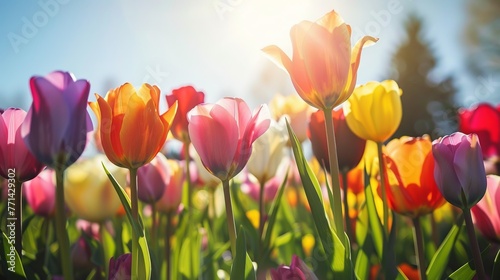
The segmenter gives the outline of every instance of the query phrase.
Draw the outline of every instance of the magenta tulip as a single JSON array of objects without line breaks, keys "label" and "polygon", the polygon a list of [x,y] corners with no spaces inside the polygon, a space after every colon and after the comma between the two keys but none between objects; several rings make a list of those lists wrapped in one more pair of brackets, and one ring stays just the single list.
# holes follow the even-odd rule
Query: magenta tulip
[{"label": "magenta tulip", "polygon": [[271,270],[271,276],[272,280],[285,280],[289,279],[306,280],[316,280],[318,279],[314,274],[307,266],[298,256],[294,255],[290,266],[286,266],[282,265],[277,268]]},{"label": "magenta tulip", "polygon": [[131,253],[127,253],[127,254],[122,255],[115,259],[111,257],[109,264],[109,275],[108,279],[111,280],[130,280],[131,278],[131,271],[132,257]]},{"label": "magenta tulip", "polygon": [[54,170],[50,169],[45,169],[36,177],[32,180],[25,182],[23,186],[24,192],[25,197],[28,204],[32,209],[34,213],[40,216],[46,217],[50,217],[54,214],[55,208],[55,193],[56,189],[55,174]]},{"label": "magenta tulip", "polygon": [[500,244],[500,176],[494,175],[487,175],[487,190],[485,196],[473,207],[471,209],[474,219],[474,223],[481,233],[485,237],[490,241],[495,243]]},{"label": "magenta tulip", "polygon": [[439,189],[446,200],[457,207],[464,209],[469,209],[479,201],[484,195],[487,187],[486,177],[482,154],[479,140],[476,134],[471,134],[467,135],[460,132],[457,132],[438,139],[433,142],[432,150],[435,160],[434,176]]},{"label": "magenta tulip", "polygon": [[242,99],[236,98],[223,98],[215,104],[206,104],[198,105],[188,113],[189,126],[188,127],[191,140],[194,147],[198,153],[205,168],[211,173],[222,180],[229,180],[240,172],[246,164],[251,154],[252,148],[252,143],[268,129],[270,125],[270,114],[266,105],[262,105],[252,113],[247,105]]},{"label": "magenta tulip", "polygon": [[21,130],[20,128],[26,116],[26,112],[20,109],[14,108],[10,108],[0,114],[0,176],[1,176],[7,179],[15,179],[20,182],[31,180],[39,174],[45,166],[41,163],[32,155],[21,136]]},{"label": "magenta tulip", "polygon": [[146,203],[151,204],[159,200],[163,194],[166,186],[169,182],[168,163],[166,158],[162,153],[158,153],[154,159],[149,163],[139,168],[137,173],[138,187],[138,199]]},{"label": "magenta tulip", "polygon": [[50,167],[64,169],[76,161],[83,152],[87,143],[88,133],[92,131],[93,126],[87,110],[87,101],[91,84],[85,80],[76,80],[70,72],[55,71],[44,77],[35,76],[30,79],[30,83],[33,99],[31,107],[21,128],[21,133],[28,148],[38,160]]}]

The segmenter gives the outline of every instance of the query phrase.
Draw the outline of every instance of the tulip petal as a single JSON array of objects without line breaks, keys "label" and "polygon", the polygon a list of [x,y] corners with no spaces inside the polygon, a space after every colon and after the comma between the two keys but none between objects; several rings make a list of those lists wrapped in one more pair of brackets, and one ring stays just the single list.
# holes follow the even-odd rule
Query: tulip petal
[{"label": "tulip petal", "polygon": [[434,176],[439,189],[447,201],[454,205],[458,207],[462,207],[463,203],[460,197],[460,194],[457,195],[457,192],[460,192],[460,181],[457,176],[453,167],[453,163],[454,155],[453,151],[448,148],[447,145],[443,144],[444,139],[442,139],[434,144],[432,149],[434,158],[436,162],[434,172]]},{"label": "tulip petal", "polygon": [[215,120],[223,116],[216,116],[221,110],[225,110],[236,120],[236,124],[239,129],[239,139],[241,139],[245,133],[245,129],[248,125],[249,122],[252,117],[252,113],[250,109],[246,103],[242,99],[238,98],[224,98],[219,101],[215,105],[213,110],[210,111],[210,113]]},{"label": "tulip petal", "polygon": [[292,62],[288,56],[278,47],[274,45],[273,45],[263,48],[262,50],[275,64],[284,70],[291,74],[292,64]]},{"label": "tulip petal", "polygon": [[123,160],[123,149],[119,139],[112,139],[112,135],[118,135],[121,128],[123,117],[123,115],[121,119],[113,117],[112,113],[111,108],[104,98],[96,94],[96,98],[97,100],[91,108],[96,112],[100,126],[100,131],[101,143],[106,155],[111,162],[121,167],[126,167],[122,164]]},{"label": "tulip petal", "polygon": [[[315,22],[328,30],[330,32],[332,32],[335,28],[344,24],[345,25],[343,18],[334,10],[332,10],[332,11],[326,14]],[[349,40],[347,41],[350,41],[350,37],[349,35]]]}]

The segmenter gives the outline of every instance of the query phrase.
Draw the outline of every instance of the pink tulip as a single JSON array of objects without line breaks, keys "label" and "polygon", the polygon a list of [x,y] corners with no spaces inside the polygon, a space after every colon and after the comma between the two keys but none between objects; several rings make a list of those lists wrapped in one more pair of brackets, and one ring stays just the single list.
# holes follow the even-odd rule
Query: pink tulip
[{"label": "pink tulip", "polygon": [[188,114],[189,125],[188,128],[190,137],[193,145],[198,153],[205,168],[211,173],[223,181],[231,179],[241,171],[246,164],[251,154],[253,142],[269,128],[270,124],[270,114],[266,105],[262,105],[252,113],[247,105],[242,99],[236,98],[223,98],[215,104],[205,104],[199,105],[192,109]]},{"label": "pink tulip", "polygon": [[281,265],[276,269],[271,269],[271,280],[285,280],[289,279],[306,280],[316,280],[318,279],[314,274],[307,266],[298,256],[294,255],[290,266]]},{"label": "pink tulip", "polygon": [[166,161],[169,176],[166,182],[165,190],[162,196],[156,203],[158,210],[165,213],[171,212],[177,210],[182,200],[183,185],[185,177],[183,170],[185,165],[180,162],[175,160],[168,160]]},{"label": "pink tulip", "polygon": [[159,200],[165,191],[165,187],[169,184],[169,168],[168,164],[167,159],[162,153],[158,153],[154,159],[149,163],[139,168],[137,173],[138,187],[138,199],[146,203],[151,204]]},{"label": "pink tulip", "polygon": [[474,220],[474,223],[481,233],[489,240],[498,244],[500,244],[500,176],[494,175],[487,175],[487,189],[484,197],[473,207],[471,209]]},{"label": "pink tulip", "polygon": [[0,175],[6,179],[13,178],[12,175],[17,180],[21,182],[27,181],[32,179],[40,173],[44,167],[44,165],[38,161],[28,149],[22,137],[20,128],[25,119],[27,113],[21,109],[13,108],[9,108],[0,114]]},{"label": "pink tulip", "polygon": [[462,209],[466,208],[470,209],[474,205],[483,197],[486,190],[486,176],[481,149],[478,137],[476,134],[467,135],[460,132],[456,132],[433,141],[432,151],[434,156],[435,161],[434,176],[439,189],[446,200],[452,204]]},{"label": "pink tulip", "polygon": [[64,169],[76,161],[83,152],[89,138],[87,134],[92,131],[93,126],[87,108],[87,102],[91,84],[86,80],[76,80],[70,72],[55,71],[44,77],[35,76],[30,79],[30,85],[33,98],[33,102],[21,129],[21,133],[28,148],[37,159],[48,166]]},{"label": "pink tulip", "polygon": [[28,204],[33,210],[35,214],[45,217],[49,217],[53,215],[55,210],[55,194],[56,188],[55,175],[55,171],[51,169],[44,169],[38,176],[31,180],[24,183],[23,187],[26,200]]}]

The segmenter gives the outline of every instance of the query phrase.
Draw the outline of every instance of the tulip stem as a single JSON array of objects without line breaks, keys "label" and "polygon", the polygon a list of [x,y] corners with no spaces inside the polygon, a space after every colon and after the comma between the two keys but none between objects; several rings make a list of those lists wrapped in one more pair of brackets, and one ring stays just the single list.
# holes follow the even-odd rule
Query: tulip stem
[{"label": "tulip stem", "polygon": [[232,210],[232,206],[230,194],[230,189],[229,180],[227,179],[222,181],[224,194],[225,204],[227,216],[228,233],[230,238],[231,250],[233,258],[235,257],[236,251],[236,232],[233,212]]},{"label": "tulip stem", "polygon": [[260,239],[259,240],[259,244],[261,243],[263,235],[264,225],[264,216],[265,212],[264,197],[264,189],[265,185],[264,183],[260,183],[259,200],[259,235]]},{"label": "tulip stem", "polygon": [[44,220],[44,224],[46,225],[45,234],[46,238],[45,242],[44,263],[44,267],[48,267],[50,257],[51,253],[50,251],[50,247],[52,243],[54,231],[54,225],[52,222],[52,218],[49,217]]},{"label": "tulip stem", "polygon": [[344,223],[342,215],[342,204],[340,188],[339,166],[337,157],[336,142],[334,130],[333,118],[331,109],[322,110],[325,118],[326,134],[328,146],[328,151],[330,166],[330,172],[332,184],[331,184],[333,196],[334,202],[333,200],[334,209],[333,209],[335,228],[337,235],[342,242],[345,248],[346,246],[346,242],[344,234]]},{"label": "tulip stem", "polygon": [[386,183],[385,165],[384,163],[383,154],[382,150],[383,144],[382,142],[377,142],[377,147],[379,163],[380,184],[382,200],[383,202],[383,221],[385,232],[387,235],[389,232],[389,228],[388,221],[389,213],[387,200],[386,189],[385,183]]},{"label": "tulip stem", "polygon": [[171,243],[170,241],[172,233],[173,233],[172,228],[172,219],[174,212],[170,210],[167,214],[167,219],[166,223],[167,227],[166,228],[165,245],[165,249],[166,269],[166,279],[169,280],[171,279]]},{"label": "tulip stem", "polygon": [[188,142],[184,142],[183,146],[184,150],[185,163],[186,167],[186,173],[187,193],[187,207],[189,212],[191,213],[192,209],[192,188],[190,172],[190,160],[189,147],[190,143]]},{"label": "tulip stem", "polygon": [[99,226],[99,230],[100,238],[102,245],[102,254],[104,262],[104,267],[105,277],[107,278],[109,274],[109,262],[112,256],[113,255],[110,255],[109,247],[104,245],[104,237],[106,229],[105,227],[105,223],[103,222],[101,222]]},{"label": "tulip stem", "polygon": [[[137,192],[138,194],[137,183],[137,168],[129,168],[130,175],[130,179],[131,201],[131,209],[133,222],[138,224],[138,197]],[[131,280],[138,280],[138,266],[139,254],[138,249],[139,251],[138,237],[136,231],[132,229],[132,248],[131,252],[132,256],[131,273]]]},{"label": "tulip stem", "polygon": [[427,279],[426,272],[427,269],[425,260],[424,245],[423,240],[422,229],[419,216],[412,219],[413,224],[414,242],[415,248],[415,252],[417,256],[417,263],[419,271],[420,278],[421,280],[425,280]]},{"label": "tulip stem", "polygon": [[483,264],[481,254],[478,243],[475,233],[474,226],[472,219],[471,212],[469,208],[465,208],[463,211],[466,227],[467,232],[470,244],[473,257],[473,260],[475,267],[477,279],[486,279],[486,275]]},{"label": "tulip stem", "polygon": [[156,203],[153,202],[151,205],[152,212],[151,216],[152,220],[151,231],[151,244],[158,244],[156,243],[157,229],[157,212],[158,212],[157,208]]},{"label": "tulip stem", "polygon": [[65,205],[64,188],[64,169],[56,168],[55,172],[56,174],[56,209],[55,214],[56,230],[56,234],[59,246],[60,257],[62,272],[65,280],[73,280],[73,269],[69,249],[69,238],[67,234],[66,227]]},{"label": "tulip stem", "polygon": [[[15,248],[20,258],[22,257],[22,184],[19,180],[15,179],[14,200],[14,205],[13,210],[14,208],[15,231]],[[10,202],[7,204],[10,206]],[[9,215],[10,217],[10,210]],[[7,207],[10,208],[12,207]]]},{"label": "tulip stem", "polygon": [[347,176],[347,172],[341,172],[342,177],[343,189],[343,200],[345,223],[346,231],[349,237],[350,242],[351,240],[351,246],[354,242],[355,237],[354,235],[351,231],[351,225],[349,213],[349,208],[347,198],[348,187]]}]

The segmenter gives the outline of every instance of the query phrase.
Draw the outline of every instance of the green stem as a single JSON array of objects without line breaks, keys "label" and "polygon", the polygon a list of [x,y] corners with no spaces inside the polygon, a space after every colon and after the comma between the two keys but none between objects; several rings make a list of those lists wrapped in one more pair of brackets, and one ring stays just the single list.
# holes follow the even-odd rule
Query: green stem
[{"label": "green stem", "polygon": [[481,254],[475,232],[470,209],[466,208],[463,211],[466,227],[467,233],[471,247],[473,257],[473,261],[475,265],[477,275],[477,279],[486,279],[486,275],[483,264]]},{"label": "green stem", "polygon": [[433,212],[431,213],[430,213],[431,231],[431,233],[432,241],[436,249],[439,245],[438,228],[434,214],[434,212]]},{"label": "green stem", "polygon": [[173,233],[172,228],[172,223],[171,225],[173,214],[171,211],[167,213],[167,217],[165,243],[165,249],[166,269],[166,279],[169,280],[171,279],[171,245],[170,241],[172,233]]},{"label": "green stem", "polygon": [[158,244],[156,243],[157,229],[157,208],[156,203],[152,203],[151,206],[152,212],[152,216],[151,235],[151,244]]},{"label": "green stem", "polygon": [[[129,169],[130,175],[131,204],[131,209],[133,222],[138,224],[138,197],[137,192],[138,194],[137,183],[137,170],[138,169],[134,168]],[[131,252],[132,256],[131,273],[131,279],[134,280],[140,279],[138,277],[138,271],[139,249],[138,238],[137,233],[132,229],[132,248]]]},{"label": "green stem", "polygon": [[260,241],[262,241],[264,226],[265,209],[264,198],[264,188],[265,184],[264,183],[260,183],[259,202],[259,237],[260,237],[259,243],[261,243]]},{"label": "green stem", "polygon": [[16,179],[15,182],[15,188],[14,199],[15,203],[13,209],[14,207],[15,231],[15,247],[19,257],[22,257],[22,182]]},{"label": "green stem", "polygon": [[233,212],[232,209],[232,205],[231,201],[230,192],[229,180],[227,179],[222,181],[224,194],[225,204],[227,216],[228,233],[230,238],[231,250],[233,259],[236,253],[236,232]]},{"label": "green stem", "polygon": [[412,218],[413,224],[414,241],[416,256],[417,254],[417,263],[419,270],[420,279],[422,280],[426,280],[427,279],[426,274],[427,266],[426,268],[425,256],[423,238],[422,229],[419,217]]},{"label": "green stem", "polygon": [[70,257],[69,244],[69,240],[66,229],[65,203],[64,192],[64,169],[56,168],[56,209],[55,213],[56,231],[57,240],[58,240],[61,263],[62,272],[65,280],[73,280],[73,270],[72,263]]},{"label": "green stem", "polygon": [[190,172],[190,165],[191,157],[190,159],[189,149],[190,143],[188,142],[184,142],[183,147],[184,147],[184,151],[186,170],[186,181],[188,190],[187,195],[188,193],[187,202],[187,208],[189,212],[191,212],[192,204],[192,186]]},{"label": "green stem", "polygon": [[104,266],[105,278],[108,278],[109,270],[109,261],[112,256],[109,251],[107,246],[104,243],[104,235],[106,230],[104,222],[101,222],[99,226],[99,230],[100,238],[102,245],[102,254],[104,262]]},{"label": "green stem", "polygon": [[346,241],[344,237],[344,224],[342,214],[342,204],[340,188],[339,171],[339,166],[337,156],[336,143],[334,130],[334,126],[332,116],[332,110],[330,109],[323,110],[325,120],[326,132],[328,147],[328,151],[330,167],[330,172],[332,184],[331,184],[334,202],[333,200],[334,209],[333,209],[335,228],[336,232],[344,247],[346,247]]},{"label": "green stem", "polygon": [[46,222],[46,229],[45,234],[46,238],[45,242],[44,263],[44,267],[48,267],[50,256],[50,248],[53,238],[54,230],[52,220],[51,218],[46,218],[44,222],[45,224]]},{"label": "green stem", "polygon": [[387,235],[389,232],[389,228],[388,221],[389,213],[387,199],[386,192],[386,188],[385,183],[386,185],[385,167],[382,150],[383,144],[382,142],[377,142],[377,145],[379,164],[380,184],[382,200],[383,202],[383,220],[384,228]]},{"label": "green stem", "polygon": [[344,214],[346,231],[349,237],[350,242],[351,240],[351,246],[353,242],[354,243],[355,236],[352,232],[351,223],[349,213],[349,207],[347,198],[348,188],[347,176],[347,172],[343,171],[341,173],[343,185],[343,191],[344,193],[343,198]]}]

